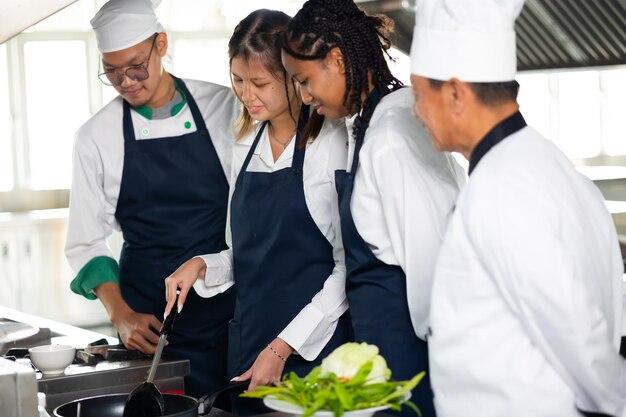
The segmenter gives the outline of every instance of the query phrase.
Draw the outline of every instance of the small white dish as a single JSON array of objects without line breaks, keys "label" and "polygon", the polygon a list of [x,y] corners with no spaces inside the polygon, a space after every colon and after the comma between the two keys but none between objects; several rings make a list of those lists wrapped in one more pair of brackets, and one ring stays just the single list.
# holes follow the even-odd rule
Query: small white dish
[{"label": "small white dish", "polygon": [[45,375],[55,375],[64,373],[65,369],[72,363],[75,357],[76,350],[74,346],[68,345],[60,345],[47,345],[34,347],[29,349],[29,356],[33,365]]},{"label": "small white dish", "polygon": [[[279,400],[271,395],[263,399],[263,403],[269,408],[274,410],[292,414],[301,415],[304,411],[303,407],[285,401]],[[347,411],[343,412],[343,417],[370,417],[375,413],[389,408],[389,405],[383,405],[383,406]],[[319,410],[310,417],[333,417],[334,415],[333,411],[329,410]],[[404,396],[405,401],[409,399],[412,393],[408,392]]]}]

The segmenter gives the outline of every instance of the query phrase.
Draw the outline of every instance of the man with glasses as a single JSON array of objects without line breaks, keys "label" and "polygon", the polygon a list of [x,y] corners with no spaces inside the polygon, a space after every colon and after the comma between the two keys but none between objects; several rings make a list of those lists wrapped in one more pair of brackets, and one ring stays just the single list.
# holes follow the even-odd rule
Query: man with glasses
[{"label": "man with glasses", "polygon": [[[70,285],[73,291],[91,299],[98,298],[104,305],[116,330],[125,346],[149,354],[154,353],[165,305],[164,279],[186,260],[198,254],[218,252],[226,248],[224,239],[231,151],[234,140],[231,130],[238,113],[236,101],[228,88],[204,82],[178,79],[164,70],[161,60],[167,53],[168,39],[155,14],[151,0],[109,0],[91,20],[102,60],[99,79],[120,93],[80,128],[76,136],[66,255],[77,275]],[[176,321],[166,352],[191,360],[191,374],[186,379],[187,393],[194,396],[204,395],[226,381],[227,325],[233,314],[234,292],[229,283],[216,286],[214,298],[201,298],[193,293]],[[106,242],[113,229],[122,231],[124,244],[118,265]]]}]

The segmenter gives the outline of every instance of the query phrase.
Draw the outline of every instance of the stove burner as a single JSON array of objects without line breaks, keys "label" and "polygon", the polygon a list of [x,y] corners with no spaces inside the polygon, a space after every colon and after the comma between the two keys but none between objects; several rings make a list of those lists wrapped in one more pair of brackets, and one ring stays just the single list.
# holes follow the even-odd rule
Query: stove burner
[{"label": "stove burner", "polygon": [[16,359],[19,358],[24,358],[28,357],[28,348],[12,348],[7,351],[5,355],[0,355],[0,357],[4,357],[6,359],[12,357]]}]

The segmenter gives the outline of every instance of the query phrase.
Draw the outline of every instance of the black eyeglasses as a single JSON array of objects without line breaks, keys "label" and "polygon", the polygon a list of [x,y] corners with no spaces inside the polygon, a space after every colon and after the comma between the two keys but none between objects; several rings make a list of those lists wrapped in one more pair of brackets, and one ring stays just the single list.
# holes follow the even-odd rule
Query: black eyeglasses
[{"label": "black eyeglasses", "polygon": [[149,54],[145,62],[141,64],[129,66],[124,71],[116,70],[106,71],[97,75],[99,79],[103,84],[110,86],[117,86],[121,85],[125,77],[127,77],[134,81],[143,81],[149,77],[149,73],[147,67],[155,44],[156,38],[155,36],[152,43]]}]

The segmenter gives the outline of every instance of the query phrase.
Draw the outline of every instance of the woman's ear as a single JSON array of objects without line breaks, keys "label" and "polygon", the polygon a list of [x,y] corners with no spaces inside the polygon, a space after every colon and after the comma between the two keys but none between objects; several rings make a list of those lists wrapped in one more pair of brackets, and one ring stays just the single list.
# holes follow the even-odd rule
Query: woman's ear
[{"label": "woman's ear", "polygon": [[345,67],[344,62],[343,55],[338,47],[333,47],[328,53],[324,62],[328,65],[336,65],[339,69],[339,71],[342,75],[345,74]]},{"label": "woman's ear", "polygon": [[300,83],[297,83],[293,77],[288,76],[287,85],[288,83],[288,92],[289,94],[293,94],[295,99],[299,102],[301,101],[301,88],[299,84]]}]

